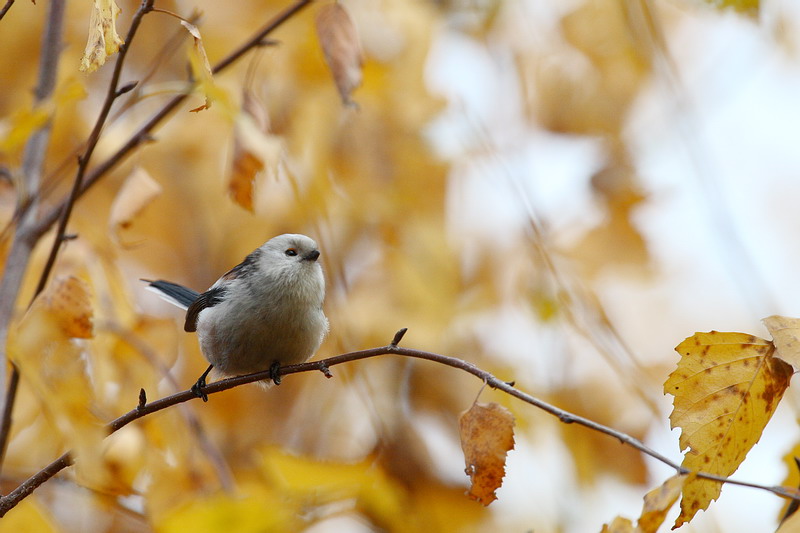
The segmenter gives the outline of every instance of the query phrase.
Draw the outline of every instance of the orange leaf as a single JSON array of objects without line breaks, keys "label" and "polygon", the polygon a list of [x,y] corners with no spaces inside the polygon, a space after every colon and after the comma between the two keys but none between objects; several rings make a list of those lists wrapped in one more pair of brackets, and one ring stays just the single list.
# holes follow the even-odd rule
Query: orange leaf
[{"label": "orange leaf", "polygon": [[[774,356],[774,345],[768,341],[742,333],[725,333],[713,331],[708,333],[697,333],[675,348],[682,355],[678,367],[665,382],[664,391],[674,396],[674,408],[670,417],[672,428],[681,427],[680,449],[687,450],[682,465],[691,470],[726,476],[733,473],[759,438],[789,383],[792,373],[792,367]],[[705,508],[720,495],[721,483],[696,479],[685,482],[681,504],[681,513],[675,524],[675,528],[690,520],[698,510]]]},{"label": "orange leaf", "polygon": [[800,319],[780,316],[775,315],[762,319],[762,321],[772,336],[776,349],[777,357],[790,364],[796,369],[800,369]]},{"label": "orange leaf", "polygon": [[362,53],[355,26],[345,8],[339,3],[324,5],[319,11],[316,20],[316,27],[319,40],[327,63],[332,73],[343,103],[349,105],[353,103],[350,97],[353,90],[362,83]]},{"label": "orange leaf", "polygon": [[460,416],[460,436],[466,464],[466,473],[470,476],[472,484],[468,495],[485,506],[496,499],[495,491],[501,486],[505,471],[506,453],[514,447],[513,427],[514,423],[513,415],[505,408],[496,403],[484,404],[476,404]]},{"label": "orange leaf", "polygon": [[124,41],[117,33],[115,23],[120,11],[114,0],[95,0],[91,14],[88,40],[79,69],[83,72],[93,72],[105,63],[107,57],[117,52]]}]

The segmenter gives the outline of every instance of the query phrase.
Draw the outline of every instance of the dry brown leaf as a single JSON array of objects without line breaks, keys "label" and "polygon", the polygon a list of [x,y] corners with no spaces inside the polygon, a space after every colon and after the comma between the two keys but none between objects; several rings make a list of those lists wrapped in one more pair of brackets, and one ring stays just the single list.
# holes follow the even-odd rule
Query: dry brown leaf
[{"label": "dry brown leaf", "polygon": [[162,193],[162,186],[151,177],[149,173],[141,167],[137,167],[129,175],[118,193],[111,207],[109,223],[112,234],[118,242],[121,241],[121,234],[123,230],[130,228],[135,218],[157,197]]},{"label": "dry brown leaf", "polygon": [[[681,427],[680,448],[686,451],[682,465],[691,470],[726,476],[733,473],[759,438],[788,386],[793,371],[790,365],[775,357],[773,343],[744,333],[726,333],[713,331],[708,333],[697,333],[675,348],[682,355],[678,367],[665,382],[664,391],[674,396],[674,408],[670,418],[672,428]],[[684,483],[680,517],[676,520],[675,528],[691,520],[698,510],[704,509],[720,495],[721,483],[698,479]]]},{"label": "dry brown leaf", "polygon": [[775,315],[764,318],[762,321],[772,336],[776,351],[777,357],[790,364],[796,369],[800,369],[800,319]]},{"label": "dry brown leaf", "polygon": [[321,7],[316,18],[316,27],[319,40],[327,63],[332,73],[343,103],[352,105],[351,94],[362,82],[362,66],[363,62],[362,53],[358,36],[355,26],[346,9],[338,2]]},{"label": "dry brown leaf", "polygon": [[506,453],[514,447],[514,437],[513,433],[514,421],[513,415],[505,408],[496,403],[482,404],[475,403],[471,408],[463,413],[460,418],[460,432],[462,448],[465,456],[466,467],[465,472],[470,476],[472,484],[468,495],[485,506],[496,499],[495,491],[502,485],[502,480],[505,474]]},{"label": "dry brown leaf", "polygon": [[215,88],[212,69],[205,50],[200,32],[196,26],[185,20],[181,20],[181,24],[187,29],[193,38],[193,46],[190,52],[189,57],[191,67],[197,86],[198,90],[204,94],[205,99],[202,105],[190,110],[190,112],[198,112],[210,108]]},{"label": "dry brown leaf", "polygon": [[232,169],[228,184],[229,193],[235,202],[249,211],[253,212],[253,192],[255,176],[269,164],[272,168],[280,159],[281,143],[277,137],[268,133],[269,127],[268,115],[264,107],[249,90],[244,90],[241,112],[237,116],[234,134],[234,140]]},{"label": "dry brown leaf", "polygon": [[84,72],[93,72],[105,63],[107,57],[117,52],[124,41],[117,33],[115,23],[120,11],[114,0],[94,0],[90,21],[89,36],[79,69]]}]

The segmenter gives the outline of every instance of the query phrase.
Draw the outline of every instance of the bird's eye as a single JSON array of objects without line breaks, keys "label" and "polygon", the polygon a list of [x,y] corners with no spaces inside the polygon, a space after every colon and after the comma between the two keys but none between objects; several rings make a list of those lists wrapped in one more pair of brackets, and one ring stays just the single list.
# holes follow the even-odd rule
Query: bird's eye
[{"label": "bird's eye", "polygon": [[298,254],[297,250],[294,248],[290,248],[285,251],[285,255],[290,257],[297,256]]}]

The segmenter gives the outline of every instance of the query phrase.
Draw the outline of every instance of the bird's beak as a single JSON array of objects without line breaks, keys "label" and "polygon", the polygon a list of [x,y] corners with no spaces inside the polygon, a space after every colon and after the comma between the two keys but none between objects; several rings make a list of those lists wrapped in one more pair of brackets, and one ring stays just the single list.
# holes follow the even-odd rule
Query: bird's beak
[{"label": "bird's beak", "polygon": [[320,254],[321,253],[317,250],[312,250],[303,256],[303,260],[310,261],[315,261],[319,258]]}]

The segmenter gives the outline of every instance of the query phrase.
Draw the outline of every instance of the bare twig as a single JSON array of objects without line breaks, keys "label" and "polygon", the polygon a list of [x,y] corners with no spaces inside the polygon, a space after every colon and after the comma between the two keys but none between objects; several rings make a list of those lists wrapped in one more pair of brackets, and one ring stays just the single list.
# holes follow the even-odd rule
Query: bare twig
[{"label": "bare twig", "polygon": [[4,17],[11,7],[14,4],[15,0],[7,0],[6,4],[3,7],[0,11],[0,21]]},{"label": "bare twig", "polygon": [[153,9],[154,0],[142,0],[141,5],[132,18],[130,27],[124,43],[120,47],[105,99],[97,119],[88,139],[84,152],[78,159],[78,167],[70,194],[61,208],[59,222],[55,238],[35,292],[37,296],[44,288],[55,263],[56,258],[66,232],[66,227],[75,203],[80,193],[88,165],[92,155],[100,139],[100,135],[113,103],[120,94],[118,90],[118,85],[125,59],[143,17]]},{"label": "bare twig", "polygon": [[[188,93],[177,95],[170,100],[143,125],[115,152],[86,175],[77,197],[79,197],[94,185],[108,172],[124,160],[132,151],[143,143],[151,139],[151,132],[166,118],[188,97]],[[260,47],[267,36],[313,1],[314,0],[298,0],[277,15],[249,39],[212,67],[212,73],[216,75],[226,69],[250,50]],[[36,227],[31,229],[31,236],[37,238],[46,233],[56,221],[68,201],[64,201],[61,205],[57,206],[46,213],[40,218]]]},{"label": "bare twig", "polygon": [[[33,297],[42,292],[53,268],[60,246],[65,239],[66,227],[83,180],[89,160],[99,140],[100,134],[111,107],[118,94],[117,86],[126,54],[143,16],[152,8],[153,0],[143,0],[139,10],[134,14],[125,43],[121,46],[103,106],[87,142],[85,150],[79,158],[79,164],[71,193],[62,209],[58,229],[45,266],[42,272]],[[51,5],[51,13],[43,45],[39,81],[35,92],[38,103],[51,95],[55,86],[58,58],[61,47],[61,30],[64,7],[64,0],[55,0]],[[48,123],[47,127],[34,134],[26,147],[26,157],[23,163],[27,178],[36,181],[28,185],[24,198],[37,198],[42,166],[50,129]],[[3,461],[11,425],[11,419],[19,378],[17,367],[13,364],[2,412],[3,418],[0,424],[0,467]],[[25,213],[20,217],[18,234],[14,244],[27,251],[23,261],[13,263],[20,268],[16,274],[21,278],[15,284],[18,288],[32,249],[38,237],[34,240],[27,232],[29,227],[35,223],[36,203],[30,202]],[[18,289],[5,286],[15,282],[7,267],[2,288],[15,292],[5,304],[9,309],[8,314],[3,315],[3,328],[7,331]],[[33,152],[34,163],[27,165],[29,149]],[[5,367],[5,361],[0,361],[0,366]]]},{"label": "bare twig", "polygon": [[[43,165],[51,131],[51,120],[47,119],[45,124],[31,135],[26,144],[23,155],[22,168],[23,179],[20,183],[20,203],[23,207],[20,214],[16,232],[0,283],[0,384],[6,384],[6,359],[5,348],[9,325],[12,319],[20,287],[35,243],[24,238],[23,234],[36,220]],[[40,54],[38,78],[34,93],[34,105],[38,105],[50,98],[55,89],[59,56],[62,46],[61,40],[65,6],[65,0],[53,0],[49,5],[46,25],[44,29]],[[11,425],[11,417],[19,379],[17,366],[12,363],[1,413],[3,417],[0,423],[0,468],[3,463]],[[2,14],[11,6],[7,3]]]},{"label": "bare twig", "polygon": [[[563,423],[580,425],[612,437],[669,466],[682,474],[691,472],[630,435],[559,408],[530,395],[499,379],[469,362],[453,357],[417,350],[399,347],[397,343],[405,332],[405,328],[395,334],[394,340],[386,346],[348,353],[321,360],[281,367],[275,371],[279,376],[305,372],[326,372],[331,366],[384,355],[394,355],[427,360],[465,371],[477,377],[490,387],[504,392],[555,416]],[[58,459],[24,482],[16,489],[0,499],[0,518],[42,484],[73,463],[68,451]],[[107,424],[108,433],[113,433],[140,418],[181,403],[199,399],[193,390],[186,390],[143,405],[139,404],[132,410]],[[203,393],[210,395],[253,382],[272,379],[273,369],[260,372],[221,380],[204,386]],[[800,500],[798,491],[779,486],[768,486],[736,480],[702,472],[696,472],[697,477],[721,483],[726,483],[764,490],[792,500]]]}]

